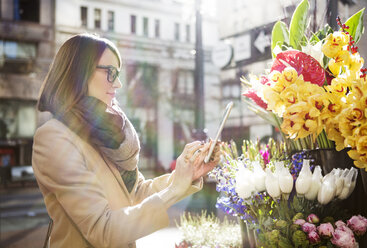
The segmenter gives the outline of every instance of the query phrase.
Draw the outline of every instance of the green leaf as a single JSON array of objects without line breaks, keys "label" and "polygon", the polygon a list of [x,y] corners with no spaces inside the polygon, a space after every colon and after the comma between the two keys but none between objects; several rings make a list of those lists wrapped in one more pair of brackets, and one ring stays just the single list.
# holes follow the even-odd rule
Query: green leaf
[{"label": "green leaf", "polygon": [[280,21],[277,21],[273,27],[272,31],[271,48],[273,59],[275,56],[274,52],[273,54],[273,49],[278,45],[280,48],[285,43],[289,44],[289,32],[287,26],[284,22]]},{"label": "green leaf", "polygon": [[309,4],[308,0],[303,0],[297,7],[294,13],[293,14],[290,25],[289,34],[290,45],[294,48],[300,50],[301,46],[300,42],[302,41],[306,28],[307,28],[308,20],[307,14],[309,9]]},{"label": "green leaf", "polygon": [[347,20],[345,24],[350,28],[347,30],[351,36],[352,36],[356,43],[359,41],[364,31],[363,22],[363,17],[365,8],[364,8],[352,16]]}]

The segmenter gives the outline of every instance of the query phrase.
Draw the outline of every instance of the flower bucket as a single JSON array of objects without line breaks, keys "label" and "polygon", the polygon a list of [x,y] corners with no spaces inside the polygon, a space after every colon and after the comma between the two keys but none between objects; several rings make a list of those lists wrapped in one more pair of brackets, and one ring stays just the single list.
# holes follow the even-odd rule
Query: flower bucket
[{"label": "flower bucket", "polygon": [[256,239],[255,230],[249,229],[247,223],[242,220],[239,217],[239,221],[241,229],[242,244],[242,248],[255,248],[256,246]]}]

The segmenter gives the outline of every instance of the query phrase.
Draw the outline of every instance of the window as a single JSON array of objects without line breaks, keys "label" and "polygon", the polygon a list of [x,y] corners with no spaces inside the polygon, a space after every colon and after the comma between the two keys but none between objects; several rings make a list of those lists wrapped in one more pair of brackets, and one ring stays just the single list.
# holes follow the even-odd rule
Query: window
[{"label": "window", "polygon": [[158,38],[160,37],[160,20],[156,19],[155,22],[155,37]]},{"label": "window", "polygon": [[174,34],[175,36],[174,37],[176,41],[179,41],[180,39],[180,25],[179,23],[175,23]]},{"label": "window", "polygon": [[136,34],[136,17],[135,15],[131,15],[130,17],[131,25],[131,32],[132,34]]},{"label": "window", "polygon": [[94,24],[96,25],[94,25],[96,29],[100,29],[101,27],[101,9],[94,9]]},{"label": "window", "polygon": [[114,12],[112,11],[108,11],[108,29],[109,31],[113,31],[114,29]]},{"label": "window", "polygon": [[14,7],[14,20],[19,21],[24,21],[39,22],[40,18],[39,19],[40,13],[40,1],[38,0],[15,0],[13,1]]},{"label": "window", "polygon": [[190,38],[191,34],[190,29],[190,25],[188,24],[186,24],[186,42],[190,42]]},{"label": "window", "polygon": [[149,33],[149,24],[148,19],[149,18],[145,17],[143,19],[143,35],[147,37],[148,37]]},{"label": "window", "polygon": [[34,62],[36,55],[36,50],[37,46],[33,43],[29,43],[12,41],[8,41],[0,40],[0,72],[19,73],[28,73],[33,70]]},{"label": "window", "polygon": [[86,28],[87,26],[87,21],[88,17],[87,12],[87,7],[82,6],[80,10],[81,10],[81,26]]}]

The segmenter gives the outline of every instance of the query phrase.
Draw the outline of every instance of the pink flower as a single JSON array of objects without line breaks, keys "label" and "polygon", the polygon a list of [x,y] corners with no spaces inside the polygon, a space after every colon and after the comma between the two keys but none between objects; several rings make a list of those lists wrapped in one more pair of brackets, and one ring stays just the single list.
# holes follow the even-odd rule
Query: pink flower
[{"label": "pink flower", "polygon": [[249,89],[244,93],[243,94],[243,95],[249,98],[254,101],[257,105],[266,110],[268,106],[267,103],[266,103],[258,96],[256,91],[253,89]]},{"label": "pink flower", "polygon": [[337,228],[341,226],[346,226],[346,225],[343,221],[339,220],[336,222],[335,221],[335,225]]},{"label": "pink flower", "polygon": [[343,225],[335,229],[331,242],[335,245],[341,248],[354,248],[358,247],[358,244],[357,244],[352,231],[346,226]]},{"label": "pink flower", "polygon": [[300,225],[301,226],[307,222],[303,219],[298,219],[294,221],[294,224]]},{"label": "pink flower", "polygon": [[365,231],[366,233],[367,225],[367,219],[364,217],[360,215],[356,216],[352,216],[347,222],[347,225],[352,231],[358,235],[364,235]]},{"label": "pink flower", "polygon": [[260,150],[260,153],[264,161],[264,164],[267,165],[270,161],[270,155],[269,150]]},{"label": "pink flower", "polygon": [[316,231],[316,226],[313,224],[306,222],[302,225],[302,230],[307,233],[309,233],[313,231]]},{"label": "pink flower", "polygon": [[317,230],[320,235],[320,236],[327,237],[332,237],[333,231],[334,233],[334,228],[332,224],[330,223],[321,223],[323,224],[319,224],[321,225],[317,227]]},{"label": "pink flower", "polygon": [[310,231],[312,232],[308,233],[308,239],[312,245],[313,244],[320,242],[320,237],[317,233],[316,231]]},{"label": "pink flower", "polygon": [[307,221],[310,223],[314,223],[313,224],[319,223],[319,219],[315,214],[311,214],[307,217]]}]

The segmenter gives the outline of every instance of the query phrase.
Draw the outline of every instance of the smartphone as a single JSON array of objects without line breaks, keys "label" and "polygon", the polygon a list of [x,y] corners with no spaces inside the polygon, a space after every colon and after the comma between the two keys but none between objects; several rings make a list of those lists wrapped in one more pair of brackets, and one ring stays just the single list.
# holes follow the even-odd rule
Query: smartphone
[{"label": "smartphone", "polygon": [[218,140],[223,128],[226,121],[227,120],[233,106],[233,102],[232,101],[227,104],[227,105],[223,116],[219,127],[216,134],[215,138],[212,142],[207,155],[204,159],[204,162],[207,163],[208,163],[210,158],[212,154],[216,144]]}]

